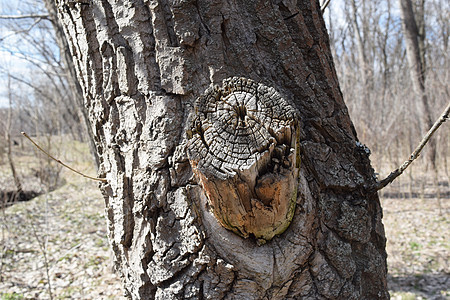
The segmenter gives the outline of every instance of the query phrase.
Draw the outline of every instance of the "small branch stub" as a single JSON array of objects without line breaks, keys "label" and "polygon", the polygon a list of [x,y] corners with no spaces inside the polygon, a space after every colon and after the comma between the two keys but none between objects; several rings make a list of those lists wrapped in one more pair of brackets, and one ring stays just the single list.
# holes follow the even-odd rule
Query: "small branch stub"
[{"label": "small branch stub", "polygon": [[192,136],[188,145],[188,155],[192,168],[208,199],[209,204],[215,216],[222,226],[246,238],[250,236],[256,237],[260,243],[272,239],[275,235],[280,234],[288,227],[294,214],[297,195],[297,185],[299,165],[299,130],[298,117],[294,108],[272,88],[249,79],[234,77],[223,81],[222,87],[214,86],[206,90],[204,94],[197,99],[196,114],[192,127]]}]

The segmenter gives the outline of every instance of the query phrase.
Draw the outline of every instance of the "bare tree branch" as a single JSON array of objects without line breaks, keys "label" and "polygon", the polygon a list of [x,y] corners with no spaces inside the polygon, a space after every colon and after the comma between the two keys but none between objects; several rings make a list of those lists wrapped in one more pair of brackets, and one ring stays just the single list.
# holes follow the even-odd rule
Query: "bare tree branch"
[{"label": "bare tree branch", "polygon": [[375,187],[375,191],[381,190],[389,184],[404,172],[409,165],[417,158],[418,158],[422,150],[432,136],[443,123],[449,118],[450,110],[450,101],[443,113],[427,133],[411,155],[409,159],[404,162],[400,167],[393,171],[384,179],[378,182]]},{"label": "bare tree branch", "polygon": [[322,4],[321,8],[321,12],[324,13],[325,10],[329,4],[331,0],[324,0],[326,1]]},{"label": "bare tree branch", "polygon": [[[14,75],[10,74],[8,75],[13,79],[26,85],[33,89],[34,91],[49,101],[54,104],[55,102],[55,100],[50,97],[41,89],[37,86],[31,83],[26,80]],[[0,71],[4,71],[5,73],[8,71],[1,67],[0,66]]]},{"label": "bare tree branch", "polygon": [[21,134],[27,138],[35,147],[52,159],[63,166],[76,173],[84,177],[89,179],[103,182],[107,182],[108,181],[104,178],[101,178],[89,176],[84,174],[79,171],[76,170],[62,162],[61,160],[57,159],[51,155],[46,151],[41,148],[31,137],[24,132],[21,132]]},{"label": "bare tree branch", "polygon": [[8,38],[15,35],[22,33],[27,33],[31,31],[40,21],[44,19],[45,18],[38,18],[33,22],[34,23],[27,28],[19,31],[16,31],[1,38],[0,37],[0,42],[3,41]]},{"label": "bare tree branch", "polygon": [[50,15],[46,14],[30,14],[28,15],[0,15],[0,19],[8,19],[12,20],[25,19],[48,19]]}]

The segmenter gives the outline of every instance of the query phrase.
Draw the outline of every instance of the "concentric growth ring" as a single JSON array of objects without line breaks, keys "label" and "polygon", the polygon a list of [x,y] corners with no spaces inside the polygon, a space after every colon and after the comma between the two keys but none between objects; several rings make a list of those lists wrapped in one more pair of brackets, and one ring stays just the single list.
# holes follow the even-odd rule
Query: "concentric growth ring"
[{"label": "concentric growth ring", "polygon": [[222,88],[214,87],[207,90],[204,95],[199,98],[197,104],[197,127],[195,131],[196,135],[191,143],[190,152],[202,160],[198,167],[208,169],[220,177],[234,176],[236,170],[248,168],[253,165],[274,141],[287,142],[282,140],[289,129],[295,113],[291,106],[273,89],[248,79],[234,77],[224,81]]},{"label": "concentric growth ring", "polygon": [[[297,177],[296,158],[297,154],[298,122],[295,109],[272,88],[245,78],[234,77],[224,80],[222,87],[213,86],[197,99],[195,120],[193,126],[193,134],[188,146],[188,155],[193,169],[206,193],[216,216],[224,226],[246,237],[250,234],[259,235],[250,227],[261,226],[255,219],[259,215],[258,210],[263,210],[264,214],[277,214],[281,212],[286,217],[288,205],[280,205],[279,196],[267,196],[267,178],[274,175],[280,183]],[[260,190],[264,184],[264,194]],[[295,175],[287,176],[288,172]],[[272,187],[277,189],[277,183]],[[233,189],[228,192],[223,189]],[[262,208],[255,202],[262,204]],[[241,216],[234,216],[240,212]]]}]

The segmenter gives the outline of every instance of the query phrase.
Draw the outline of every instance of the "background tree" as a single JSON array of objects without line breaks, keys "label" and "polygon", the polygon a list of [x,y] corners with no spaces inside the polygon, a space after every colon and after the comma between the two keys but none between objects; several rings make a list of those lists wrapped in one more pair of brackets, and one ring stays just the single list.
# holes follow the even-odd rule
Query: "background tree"
[{"label": "background tree", "polygon": [[[127,292],[133,298],[150,299],[235,297],[249,299],[278,299],[301,298],[356,299],[387,298],[385,239],[378,196],[367,191],[376,181],[369,162],[367,149],[359,143],[339,89],[326,31],[318,1],[245,1],[238,4],[222,1],[131,1],[113,2],[96,0],[71,2],[57,1],[58,10],[72,54],[92,126],[101,165],[101,173],[109,182],[101,186],[106,201],[110,238],[118,270],[122,274]],[[205,195],[194,179],[186,156],[187,132],[192,129],[189,118],[193,113],[194,100],[212,83],[218,84],[229,76],[244,76],[273,87],[294,104],[299,113],[301,158],[297,204],[293,222],[283,234],[260,246],[252,239],[244,239],[220,227],[205,204]]]},{"label": "background tree", "polygon": [[[362,142],[368,145],[373,154],[372,160],[380,174],[384,175],[395,166],[401,163],[411,152],[429,127],[431,121],[435,120],[448,103],[448,88],[443,83],[448,77],[449,58],[446,49],[448,42],[448,25],[442,19],[449,15],[449,3],[440,0],[418,1],[413,2],[414,19],[417,21],[418,31],[415,38],[419,43],[420,60],[428,63],[422,72],[422,77],[427,79],[424,83],[429,111],[429,117],[423,107],[423,102],[413,85],[411,74],[412,69],[408,63],[406,41],[402,26],[403,22],[400,12],[400,2],[391,0],[371,1],[350,0],[341,5],[337,2],[331,3],[325,14],[331,36],[331,46],[341,87],[351,116]],[[427,147],[423,156],[428,162],[416,164],[408,173],[410,187],[419,183],[423,186],[426,181],[422,175],[434,154],[438,175],[431,181],[437,191],[438,184],[448,180],[449,136],[445,131],[437,132],[433,145]],[[358,47],[358,38],[354,29],[355,17],[358,24],[369,24],[366,31],[363,25],[359,25],[365,48],[365,56],[371,71],[371,88],[366,89],[361,73],[355,71],[363,68]],[[333,16],[346,15],[346,22]],[[356,7],[356,17],[353,12]]]},{"label": "background tree", "polygon": [[67,82],[70,88],[74,102],[78,115],[87,135],[86,141],[89,143],[91,152],[94,158],[94,160],[97,166],[99,165],[98,156],[95,147],[92,135],[92,131],[84,104],[82,90],[75,73],[75,69],[68,44],[59,20],[57,17],[57,9],[54,1],[50,0],[44,0],[45,6],[49,14],[49,18],[53,26],[57,44],[60,50],[61,57],[67,76]]},{"label": "background tree", "polygon": [[[424,10],[424,0],[419,1],[416,11],[417,21],[414,12],[411,0],[407,0],[403,1],[399,1],[400,10],[402,18],[402,27],[404,35],[406,47],[406,52],[408,60],[411,81],[416,95],[415,103],[417,104],[417,111],[421,111],[422,113],[420,125],[421,131],[424,132],[433,125],[432,115],[425,87],[425,48],[424,43],[425,37]],[[436,147],[434,139],[430,144],[428,154],[429,162],[434,172],[436,172]]]},{"label": "background tree", "polygon": [[22,94],[16,90],[17,100],[14,108],[21,124],[20,130],[28,131],[34,134],[71,134],[74,139],[84,141],[89,141],[93,139],[86,138],[87,128],[83,128],[85,117],[85,111],[82,101],[82,95],[76,78],[72,60],[66,60],[70,55],[65,38],[56,16],[56,11],[50,2],[44,7],[40,2],[34,0],[21,2],[18,6],[19,12],[15,10],[6,3],[2,3],[2,10],[0,14],[0,27],[2,35],[0,37],[0,50],[7,53],[14,58],[14,68],[7,61],[0,67],[0,73],[9,74],[13,81],[22,86]]},{"label": "background tree", "polygon": [[7,151],[7,156],[12,175],[14,180],[14,184],[16,189],[13,193],[10,201],[13,202],[19,199],[20,195],[22,192],[22,185],[21,180],[17,174],[14,160],[12,151],[12,147],[14,142],[11,137],[12,117],[13,119],[12,111],[13,101],[12,97],[11,84],[11,79],[12,78],[8,77],[8,96],[9,104],[7,112],[7,116],[6,121],[4,125],[5,137]]}]

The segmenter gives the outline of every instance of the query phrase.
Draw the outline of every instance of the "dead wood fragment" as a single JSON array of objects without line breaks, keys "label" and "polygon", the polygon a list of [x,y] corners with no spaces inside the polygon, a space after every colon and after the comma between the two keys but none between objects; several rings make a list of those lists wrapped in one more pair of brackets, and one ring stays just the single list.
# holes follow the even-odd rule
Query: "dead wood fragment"
[{"label": "dead wood fragment", "polygon": [[193,124],[192,136],[188,146],[188,156],[193,169],[208,199],[211,209],[222,226],[244,237],[254,236],[261,242],[269,240],[274,236],[283,232],[288,226],[294,214],[297,193],[298,165],[298,145],[299,129],[297,115],[294,108],[272,88],[249,79],[234,77],[224,80],[222,87],[213,86],[197,99],[195,120]]}]

